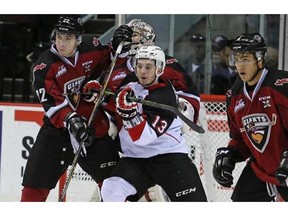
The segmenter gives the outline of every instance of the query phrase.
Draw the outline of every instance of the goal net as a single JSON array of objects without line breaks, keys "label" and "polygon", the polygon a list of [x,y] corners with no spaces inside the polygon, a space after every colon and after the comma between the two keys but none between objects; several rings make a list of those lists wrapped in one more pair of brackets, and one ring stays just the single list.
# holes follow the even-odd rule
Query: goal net
[{"label": "goal net", "polygon": [[[198,169],[203,184],[207,195],[208,201],[213,202],[229,202],[236,182],[245,164],[244,163],[237,163],[233,172],[234,182],[231,188],[225,188],[218,184],[214,179],[212,173],[212,169],[217,148],[227,146],[229,138],[226,111],[225,96],[213,95],[201,95],[201,106],[198,124],[205,129],[205,134],[200,134],[192,130],[188,131],[183,134],[189,149],[189,156]],[[99,191],[96,184],[90,176],[84,172],[81,168],[77,166],[67,192],[66,201],[100,201]],[[157,201],[159,202],[168,201],[164,191],[162,191],[159,185],[149,189],[149,195],[143,196],[139,201]],[[59,191],[61,194],[61,185]]]},{"label": "goal net", "polygon": [[201,179],[205,189],[208,201],[215,202],[227,202],[231,201],[230,197],[231,197],[234,187],[245,164],[245,162],[241,163],[237,163],[233,172],[234,179],[233,184],[231,188],[227,188],[223,187],[216,182],[213,177],[212,170],[216,152],[217,148],[227,146],[229,139],[229,130],[227,121],[225,95],[201,95],[201,106],[198,123],[201,126],[205,129],[205,134],[198,134],[193,131],[183,134],[190,150],[190,157],[193,161],[197,167],[200,174]]}]

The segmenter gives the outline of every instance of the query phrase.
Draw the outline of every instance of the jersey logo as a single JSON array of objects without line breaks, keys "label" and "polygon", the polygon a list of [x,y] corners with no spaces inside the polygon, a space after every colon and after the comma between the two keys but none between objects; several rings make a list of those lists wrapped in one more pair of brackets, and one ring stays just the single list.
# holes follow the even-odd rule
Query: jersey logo
[{"label": "jersey logo", "polygon": [[64,86],[64,94],[67,99],[70,106],[74,111],[76,110],[80,101],[80,89],[82,84],[85,79],[85,76],[83,76],[75,79],[65,83]]},{"label": "jersey logo", "polygon": [[275,83],[273,84],[276,86],[284,86],[282,85],[288,83],[288,78],[284,78],[282,79],[277,79]]},{"label": "jersey logo", "polygon": [[235,113],[244,108],[245,106],[244,100],[242,99],[241,99],[237,101],[236,102],[234,109],[234,113]]},{"label": "jersey logo", "polygon": [[90,61],[87,61],[83,63],[82,62],[82,66],[86,69],[84,69],[85,71],[83,72],[87,73],[91,71],[91,65],[93,62],[93,60],[88,60]]},{"label": "jersey logo", "polygon": [[231,97],[232,95],[232,90],[230,89],[228,89],[226,93],[226,97]]},{"label": "jersey logo", "polygon": [[166,60],[166,64],[173,64],[174,62],[178,62],[176,58],[171,58]]},{"label": "jersey logo", "polygon": [[33,68],[33,72],[35,72],[35,71],[44,69],[47,65],[47,64],[42,63],[38,65],[37,65]]},{"label": "jersey logo", "polygon": [[241,132],[245,132],[251,143],[254,148],[258,151],[262,153],[263,153],[267,145],[270,138],[270,135],[272,126],[276,124],[277,117],[276,114],[272,114],[272,122],[269,118],[267,114],[260,113],[257,113],[242,117],[242,122],[244,127],[239,129]]},{"label": "jersey logo", "polygon": [[65,66],[63,65],[61,65],[58,69],[58,70],[55,77],[58,78],[67,72],[67,70]]},{"label": "jersey logo", "polygon": [[269,96],[265,96],[263,97],[259,97],[259,99],[257,100],[261,101],[261,102],[263,105],[264,110],[266,108],[272,107],[271,106],[270,101],[271,97]]},{"label": "jersey logo", "polygon": [[112,81],[115,81],[120,79],[124,79],[126,76],[126,75],[125,71],[120,71],[122,72],[118,72],[117,75],[115,75],[112,79]]}]

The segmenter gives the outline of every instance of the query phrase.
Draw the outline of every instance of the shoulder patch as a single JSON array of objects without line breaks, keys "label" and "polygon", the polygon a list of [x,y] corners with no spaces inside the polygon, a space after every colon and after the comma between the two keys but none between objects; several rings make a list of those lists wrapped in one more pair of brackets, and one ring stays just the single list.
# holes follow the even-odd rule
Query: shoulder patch
[{"label": "shoulder patch", "polygon": [[285,78],[281,79],[277,79],[275,83],[273,84],[276,86],[283,86],[283,84],[287,84],[288,82],[288,78]]},{"label": "shoulder patch", "polygon": [[41,63],[39,64],[35,66],[34,65],[33,72],[34,72],[38,70],[42,70],[43,69],[48,65],[44,63]]}]

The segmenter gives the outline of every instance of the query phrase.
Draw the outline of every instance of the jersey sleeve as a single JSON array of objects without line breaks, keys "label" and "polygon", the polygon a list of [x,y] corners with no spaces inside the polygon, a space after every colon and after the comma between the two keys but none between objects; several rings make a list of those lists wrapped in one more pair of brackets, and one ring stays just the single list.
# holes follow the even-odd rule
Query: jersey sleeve
[{"label": "jersey sleeve", "polygon": [[176,59],[172,57],[168,57],[166,61],[166,66],[164,72],[162,76],[170,81],[175,89],[178,96],[183,98],[186,100],[193,106],[194,110],[194,119],[191,120],[196,123],[198,119],[199,115],[200,105],[200,97],[199,92],[194,82],[191,77],[187,74],[185,72],[183,68],[180,63]]},{"label": "jersey sleeve", "polygon": [[45,111],[45,115],[49,118],[51,123],[56,127],[61,128],[59,127],[64,127],[64,120],[67,114],[73,111],[68,105],[68,101],[66,100],[54,79],[53,72],[52,74],[53,69],[50,62],[46,61],[40,58],[35,64],[33,68],[33,87],[36,94]]},{"label": "jersey sleeve", "polygon": [[[159,137],[171,130],[175,124],[174,120],[178,117],[174,113],[157,108],[151,107],[143,104],[142,109],[143,109],[142,116],[144,120],[141,124],[128,130],[130,136],[136,144],[138,143],[141,145],[149,144]],[[149,95],[144,99],[151,101],[161,104],[165,104],[170,106],[177,107],[176,96],[174,90],[169,82],[165,84],[161,83],[157,85],[156,84],[157,88],[149,90]]]}]

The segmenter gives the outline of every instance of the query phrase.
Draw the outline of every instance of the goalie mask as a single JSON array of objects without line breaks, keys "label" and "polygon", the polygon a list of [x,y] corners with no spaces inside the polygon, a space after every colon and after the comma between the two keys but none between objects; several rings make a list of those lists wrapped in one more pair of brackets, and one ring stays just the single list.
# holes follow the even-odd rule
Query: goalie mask
[{"label": "goalie mask", "polygon": [[154,30],[152,26],[140,19],[132,19],[127,25],[131,27],[132,28],[134,33],[133,32],[132,43],[133,43],[130,51],[130,55],[135,55],[137,50],[141,47],[144,46],[150,46],[154,45],[155,40],[156,36],[154,32]]},{"label": "goalie mask", "polygon": [[78,44],[80,44],[82,40],[82,34],[84,33],[84,29],[83,24],[81,18],[77,18],[66,16],[61,16],[55,25],[51,35],[51,41],[53,42],[55,41],[56,33],[65,34],[72,34],[76,35],[76,38],[78,42]]}]

